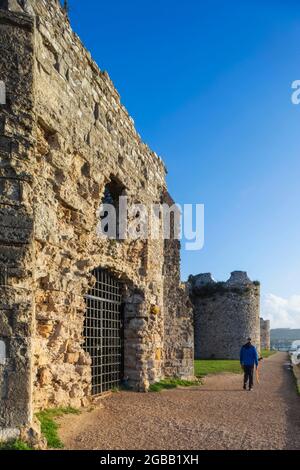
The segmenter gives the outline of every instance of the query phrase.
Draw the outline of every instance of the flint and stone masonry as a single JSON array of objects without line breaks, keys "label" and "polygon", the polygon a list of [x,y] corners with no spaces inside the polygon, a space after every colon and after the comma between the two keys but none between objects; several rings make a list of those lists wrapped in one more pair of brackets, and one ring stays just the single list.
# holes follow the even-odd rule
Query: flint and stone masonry
[{"label": "flint and stone masonry", "polygon": [[194,307],[195,359],[239,359],[240,347],[246,343],[247,338],[251,337],[254,345],[260,350],[260,287],[258,282],[252,282],[245,272],[236,271],[231,274],[230,280],[223,282],[216,282],[209,273],[191,276],[188,283],[190,292],[190,297]]},{"label": "flint and stone masonry", "polygon": [[166,169],[161,159],[142,142],[107,73],[100,70],[71,28],[67,17],[58,0],[0,0],[0,80],[6,84],[6,105],[0,105],[0,296],[0,335],[1,349],[0,372],[0,439],[19,435],[21,429],[31,428],[30,435],[35,436],[33,413],[40,409],[61,406],[81,407],[90,403],[92,387],[91,358],[84,348],[84,323],[86,308],[84,297],[96,281],[91,271],[100,268],[106,270],[122,284],[122,299],[124,307],[124,376],[133,390],[146,391],[150,384],[168,376],[191,378],[193,374],[193,341],[192,308],[185,288],[180,283],[179,264],[179,243],[174,240],[128,240],[120,241],[98,238],[99,208],[107,187],[114,188],[118,194],[127,195],[129,203],[171,203],[166,186]]}]

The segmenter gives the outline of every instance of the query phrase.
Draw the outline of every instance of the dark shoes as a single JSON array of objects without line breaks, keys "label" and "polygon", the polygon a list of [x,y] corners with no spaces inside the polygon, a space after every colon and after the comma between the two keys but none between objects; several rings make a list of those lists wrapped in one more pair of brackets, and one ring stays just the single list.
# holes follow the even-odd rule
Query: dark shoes
[{"label": "dark shoes", "polygon": [[[247,386],[248,385],[244,384],[243,389],[246,390],[247,390]],[[248,391],[252,391],[253,389],[251,386],[248,390]]]}]

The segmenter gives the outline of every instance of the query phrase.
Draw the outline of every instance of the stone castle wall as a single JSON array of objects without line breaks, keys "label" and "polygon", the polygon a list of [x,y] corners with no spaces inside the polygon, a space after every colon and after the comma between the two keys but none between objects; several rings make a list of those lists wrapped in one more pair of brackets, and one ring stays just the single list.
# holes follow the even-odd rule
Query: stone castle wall
[{"label": "stone castle wall", "polygon": [[260,337],[261,349],[264,350],[270,350],[271,346],[270,333],[270,320],[265,320],[262,318],[260,318]]},{"label": "stone castle wall", "polygon": [[[85,358],[78,335],[83,329],[84,308],[83,296],[87,291],[91,281],[89,273],[100,265],[130,286],[128,302],[134,307],[126,309],[125,348],[125,373],[135,388],[143,390],[162,376],[162,358],[155,352],[163,347],[163,288],[161,280],[163,265],[163,242],[131,241],[118,242],[98,239],[96,232],[98,222],[97,212],[106,185],[113,176],[123,187],[129,203],[148,204],[159,201],[165,186],[165,169],[161,160],[141,141],[128,114],[120,102],[120,98],[107,74],[100,71],[69,26],[64,14],[55,4],[39,1],[34,8],[39,18],[36,29],[35,108],[37,119],[37,154],[30,171],[34,174],[34,205],[38,222],[35,239],[38,255],[36,259],[36,320],[42,324],[50,321],[53,328],[49,338],[38,336],[36,342],[35,403],[41,406],[70,402],[75,406],[88,394],[90,365]],[[150,314],[152,304],[159,307],[162,315],[154,316]],[[44,371],[45,362],[49,363],[49,356],[53,365],[50,371]],[[40,381],[41,370],[47,381]]]},{"label": "stone castle wall", "polygon": [[[34,0],[24,2],[13,0],[1,4],[0,17],[0,79],[6,82],[7,104],[0,107],[0,139],[1,173],[0,186],[1,218],[0,263],[1,305],[0,340],[5,342],[7,349],[5,365],[0,364],[1,380],[0,425],[14,428],[31,421],[33,410],[56,406],[79,406],[87,404],[91,390],[91,361],[83,349],[84,297],[94,281],[90,273],[94,268],[105,268],[124,283],[125,325],[125,374],[133,388],[143,391],[165,375],[191,376],[193,360],[191,352],[193,331],[189,321],[191,311],[185,309],[188,299],[180,287],[179,270],[179,244],[157,240],[118,241],[98,238],[96,231],[99,222],[98,211],[107,184],[113,180],[118,182],[129,203],[159,203],[166,192],[165,168],[161,159],[142,142],[108,75],[100,70],[74,33],[58,1]],[[167,298],[175,293],[180,302],[181,309],[176,310]],[[166,279],[171,273],[171,256],[176,260],[174,280]]]},{"label": "stone castle wall", "polygon": [[191,276],[189,282],[190,294],[194,309],[195,355],[196,359],[239,359],[240,349],[250,335],[255,346],[260,350],[260,321],[259,317],[260,305],[260,288],[258,284],[250,281],[246,273],[234,272],[228,281],[219,283],[213,280],[210,274]]}]

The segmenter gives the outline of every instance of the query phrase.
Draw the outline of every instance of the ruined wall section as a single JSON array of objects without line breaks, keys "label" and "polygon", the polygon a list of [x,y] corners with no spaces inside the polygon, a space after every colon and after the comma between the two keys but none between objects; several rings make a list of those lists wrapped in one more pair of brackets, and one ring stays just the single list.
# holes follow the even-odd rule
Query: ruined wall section
[{"label": "ruined wall section", "polygon": [[239,359],[240,349],[250,335],[254,344],[260,351],[260,288],[259,283],[251,281],[245,272],[232,272],[231,278],[226,282],[217,282],[208,274],[189,277],[189,282],[191,299],[194,306],[195,344],[195,359]]},{"label": "ruined wall section", "polygon": [[269,351],[271,347],[270,332],[270,320],[265,320],[262,318],[260,318],[260,337],[261,349],[263,350],[267,350]]},{"label": "ruined wall section", "polygon": [[82,349],[82,336],[85,307],[83,297],[93,282],[89,273],[96,267],[106,268],[129,286],[125,312],[125,369],[130,383],[138,390],[145,390],[151,382],[159,380],[162,374],[162,359],[156,351],[163,347],[163,292],[162,277],[164,242],[143,240],[119,242],[99,239],[96,230],[99,219],[97,213],[107,184],[112,176],[122,185],[130,203],[144,203],[159,202],[165,186],[165,168],[160,158],[145,145],[136,131],[132,120],[120,102],[120,98],[107,74],[100,70],[71,28],[63,11],[56,2],[40,0],[32,3],[36,16],[35,49],[35,83],[37,138],[37,153],[31,164],[33,181],[36,224],[34,247],[36,251],[36,294],[37,336],[35,341],[34,390],[36,407],[85,404],[90,390],[90,361]]},{"label": "ruined wall section", "polygon": [[[164,255],[164,353],[164,373],[166,377],[178,377],[189,380],[194,379],[194,343],[193,312],[192,305],[189,299],[188,291],[185,284],[181,283],[180,272],[180,252],[181,246],[180,241],[173,238],[165,240]],[[164,196],[164,203],[171,207],[175,204],[167,192]],[[171,224],[172,235],[175,224]]]},{"label": "ruined wall section", "polygon": [[33,68],[33,19],[25,15],[12,13],[0,9],[0,81],[4,82],[6,87],[6,104],[0,104],[0,338],[1,346],[0,369],[0,439],[16,437],[22,427],[29,425],[32,421],[31,392],[31,363],[32,345],[31,338],[34,328],[34,304],[32,296],[34,254],[32,244],[34,217],[32,205],[32,180],[27,166],[34,153],[34,142],[32,137],[34,125]]},{"label": "ruined wall section", "polygon": [[[4,314],[1,318],[1,335],[8,346],[8,359],[2,367],[2,395],[10,405],[1,409],[1,423],[16,426],[32,418],[32,404],[35,409],[70,405],[75,407],[88,404],[91,391],[91,360],[83,350],[84,296],[95,282],[90,273],[95,268],[105,268],[124,283],[125,325],[125,373],[129,383],[134,389],[143,391],[164,376],[167,367],[178,375],[189,375],[191,360],[191,331],[189,314],[175,312],[174,307],[166,298],[167,293],[176,297],[183,309],[186,305],[186,298],[179,286],[180,280],[177,272],[174,284],[163,280],[163,270],[172,273],[171,256],[179,263],[179,245],[167,245],[161,240],[116,241],[98,238],[99,209],[107,183],[113,178],[123,187],[122,194],[128,196],[128,203],[159,204],[166,189],[164,163],[142,142],[107,73],[100,70],[73,31],[58,0],[0,0],[1,16],[1,73],[11,95],[7,107],[1,108],[0,133],[0,148],[4,163],[1,168],[1,197],[5,207],[0,255],[4,274],[1,288]],[[175,334],[180,342],[180,327],[184,321],[187,334],[177,350],[171,344],[171,335]],[[164,327],[168,328],[168,366],[164,356]],[[164,253],[169,253],[169,260],[164,264]],[[163,320],[167,310],[168,321]],[[8,371],[12,381],[7,381]],[[174,329],[169,323],[174,320]]]}]

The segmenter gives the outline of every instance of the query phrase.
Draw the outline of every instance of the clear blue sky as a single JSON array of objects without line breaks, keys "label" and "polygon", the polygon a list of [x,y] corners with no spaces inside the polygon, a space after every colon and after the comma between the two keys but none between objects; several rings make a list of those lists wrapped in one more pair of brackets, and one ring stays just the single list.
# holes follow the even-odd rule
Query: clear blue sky
[{"label": "clear blue sky", "polygon": [[204,203],[206,208],[206,243],[202,252],[182,252],[182,275],[184,279],[191,273],[212,272],[217,279],[225,280],[233,269],[247,270],[252,278],[261,280],[263,292],[286,298],[300,293],[300,157],[300,107],[291,104],[291,82],[300,78],[300,1],[234,0],[184,0],[113,0],[109,2],[100,0],[70,1],[71,23],[102,70],[107,70],[121,95],[122,101],[132,115],[143,138],[165,161],[169,171],[168,183],[171,194],[178,203]]}]

